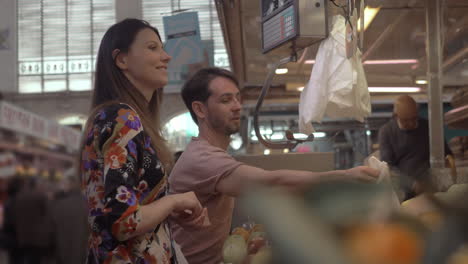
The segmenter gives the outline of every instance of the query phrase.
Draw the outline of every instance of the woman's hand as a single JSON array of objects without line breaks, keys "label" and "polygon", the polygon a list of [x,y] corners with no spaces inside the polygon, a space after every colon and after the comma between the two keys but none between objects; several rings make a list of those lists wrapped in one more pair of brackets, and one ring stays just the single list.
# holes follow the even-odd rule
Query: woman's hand
[{"label": "woman's hand", "polygon": [[170,196],[173,202],[173,210],[170,216],[175,222],[185,228],[191,228],[204,227],[210,225],[208,216],[207,209],[202,207],[199,201],[194,192],[188,192],[184,193],[171,195]]}]

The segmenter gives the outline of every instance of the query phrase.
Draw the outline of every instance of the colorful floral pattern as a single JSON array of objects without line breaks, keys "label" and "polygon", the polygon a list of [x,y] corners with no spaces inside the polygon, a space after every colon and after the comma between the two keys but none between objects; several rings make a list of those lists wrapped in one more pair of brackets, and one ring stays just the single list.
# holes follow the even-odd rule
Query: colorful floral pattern
[{"label": "colorful floral pattern", "polygon": [[141,220],[140,207],[164,196],[167,189],[166,179],[164,170],[151,144],[150,138],[143,130],[139,117],[132,108],[124,104],[115,104],[106,107],[99,111],[94,118],[94,122],[85,133],[86,140],[82,155],[82,181],[83,190],[88,200],[88,218],[91,234],[88,245],[88,263],[173,263],[170,235],[168,225],[164,222],[151,231],[139,236],[133,235]]}]

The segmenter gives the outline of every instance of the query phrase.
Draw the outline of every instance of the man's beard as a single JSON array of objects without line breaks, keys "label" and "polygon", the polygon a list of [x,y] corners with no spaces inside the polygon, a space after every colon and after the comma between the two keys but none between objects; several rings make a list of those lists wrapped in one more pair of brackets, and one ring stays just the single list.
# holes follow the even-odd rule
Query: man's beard
[{"label": "man's beard", "polygon": [[213,118],[213,119],[210,120],[211,123],[213,128],[219,131],[222,130],[223,130],[224,134],[228,136],[232,136],[231,135],[236,133],[239,132],[240,126],[240,124],[229,124],[231,123],[225,124],[223,121],[223,120]]},{"label": "man's beard", "polygon": [[225,129],[225,131],[226,135],[231,136],[231,135],[239,132],[240,125],[236,125],[238,124],[234,125],[227,125]]}]

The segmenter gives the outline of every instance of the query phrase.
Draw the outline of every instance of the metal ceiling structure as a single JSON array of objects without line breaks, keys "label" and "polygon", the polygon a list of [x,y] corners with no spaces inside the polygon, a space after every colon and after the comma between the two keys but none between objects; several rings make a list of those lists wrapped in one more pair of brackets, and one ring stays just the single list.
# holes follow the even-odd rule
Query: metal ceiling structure
[{"label": "metal ceiling structure", "polygon": [[[379,11],[370,25],[364,33],[363,54],[364,61],[412,59],[414,63],[398,64],[365,64],[364,66],[369,86],[402,87],[422,87],[421,93],[413,95],[420,101],[426,102],[426,84],[414,84],[417,79],[426,79],[427,64],[426,59],[426,27],[425,10],[426,0],[366,0],[365,5],[371,7],[381,7]],[[244,85],[245,100],[256,98],[266,77],[268,69],[273,63],[288,55],[288,46],[263,55],[261,49],[260,12],[260,1],[250,0],[216,0],[217,7],[222,25],[233,70]],[[443,54],[442,63],[443,75],[442,82],[444,86],[443,95],[443,100],[448,101],[456,88],[468,85],[468,1],[454,0],[445,0],[443,4]],[[309,52],[303,55],[303,62],[287,64],[288,74],[276,75],[273,81],[274,92],[268,95],[267,100],[272,100],[276,103],[297,103],[299,99],[299,93],[295,88],[306,83],[310,76],[313,64],[302,63],[307,60],[314,60],[319,44],[310,47]],[[372,94],[372,102],[391,102],[398,93],[386,94]],[[330,4],[329,9],[331,14],[336,14],[343,11]],[[335,2],[346,4],[344,0]]]}]

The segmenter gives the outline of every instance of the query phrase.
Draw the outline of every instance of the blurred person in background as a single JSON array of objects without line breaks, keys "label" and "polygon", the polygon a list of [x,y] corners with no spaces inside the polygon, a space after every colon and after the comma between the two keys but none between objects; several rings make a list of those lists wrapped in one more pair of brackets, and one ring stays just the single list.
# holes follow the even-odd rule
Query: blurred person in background
[{"label": "blurred person in background", "polygon": [[75,168],[67,170],[60,184],[62,188],[60,192],[51,203],[52,240],[54,251],[55,264],[80,264],[85,263],[88,236],[87,217],[87,205],[84,197],[80,190],[80,182]]},{"label": "blurred person in background", "polygon": [[[410,199],[423,191],[420,182],[429,180],[430,156],[429,129],[427,120],[418,116],[418,106],[415,100],[410,96],[406,95],[402,95],[397,97],[394,103],[394,114],[392,119],[379,129],[379,147],[381,160],[388,163],[392,171],[399,175],[400,186],[404,193],[404,200]],[[447,144],[445,143],[445,155],[452,154]]]},{"label": "blurred person in background", "polygon": [[2,228],[1,243],[3,248],[5,248],[8,252],[8,259],[11,264],[22,263],[22,256],[21,252],[18,247],[16,235],[16,222],[14,210],[16,202],[16,198],[18,193],[22,189],[25,182],[23,178],[18,175],[16,175],[8,180],[7,189],[7,198],[4,205],[4,220]]},{"label": "blurred person in background", "polygon": [[83,190],[88,203],[88,224],[91,231],[87,251],[87,263],[177,263],[183,263],[183,256],[176,255],[177,249],[173,244],[167,217],[175,218],[182,222],[203,219],[203,210],[193,191],[174,195],[166,195],[167,187],[166,173],[172,165],[172,157],[161,134],[158,118],[162,89],[168,82],[167,66],[171,58],[164,50],[158,30],[145,21],[137,19],[126,19],[109,27],[102,39],[97,56],[95,82],[92,103],[92,113],[87,121],[81,155],[80,172]]},{"label": "blurred person in background", "polygon": [[206,68],[199,71],[186,82],[182,90],[182,97],[193,118],[199,129],[199,136],[193,138],[176,163],[169,178],[170,193],[182,193],[194,190],[202,205],[208,209],[211,225],[206,227],[198,228],[186,228],[173,221],[171,225],[175,240],[179,243],[189,263],[194,264],[219,264],[222,260],[222,246],[230,231],[234,204],[234,197],[238,196],[247,185],[254,183],[282,186],[293,189],[301,189],[318,182],[332,180],[348,180],[368,182],[375,182],[380,172],[369,167],[358,167],[347,170],[320,172],[285,170],[269,171],[247,165],[237,161],[226,152],[231,139],[231,135],[239,131],[240,123],[241,101],[238,81],[232,73],[224,69],[218,68]]},{"label": "blurred person in background", "polygon": [[23,263],[44,263],[50,254],[51,244],[51,233],[49,200],[46,193],[37,178],[37,176],[28,176],[25,180],[23,187],[18,193],[13,210],[15,221],[15,227],[17,244],[22,256]]}]

